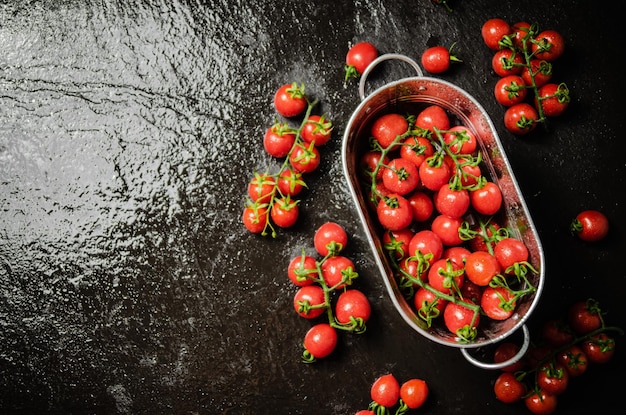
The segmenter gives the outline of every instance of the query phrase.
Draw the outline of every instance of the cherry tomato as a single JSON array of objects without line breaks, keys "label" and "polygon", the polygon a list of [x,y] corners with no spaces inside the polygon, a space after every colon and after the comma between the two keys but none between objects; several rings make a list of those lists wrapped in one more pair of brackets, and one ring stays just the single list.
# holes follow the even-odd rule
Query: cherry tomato
[{"label": "cherry tomato", "polygon": [[444,323],[447,329],[452,333],[467,341],[471,341],[475,336],[475,330],[480,322],[480,313],[474,312],[475,311],[467,306],[468,304],[473,305],[470,301],[464,300],[466,301],[453,302],[449,302],[444,309]]},{"label": "cherry tomato", "polygon": [[271,199],[274,194],[275,186],[275,180],[273,176],[267,173],[255,173],[254,178],[249,182],[248,187],[248,194],[251,199],[259,204],[264,203],[269,203]]},{"label": "cherry tomato", "polygon": [[290,118],[299,115],[305,110],[307,103],[305,92],[305,88],[303,84],[299,85],[295,82],[294,83],[282,85],[276,92],[274,98],[274,106],[277,112],[282,116]]},{"label": "cherry tomato", "polygon": [[501,269],[499,264],[495,256],[486,251],[473,251],[466,259],[465,272],[466,276],[469,280],[482,287],[487,286],[494,276],[500,273]]},{"label": "cherry tomato", "polygon": [[526,85],[533,85],[533,79],[534,77],[534,82],[537,87],[540,87],[549,82],[552,77],[552,64],[544,60],[535,59],[531,59],[530,66],[524,66],[520,74]]},{"label": "cherry tomato", "polygon": [[472,230],[476,232],[476,235],[469,241],[469,245],[472,251],[489,251],[488,244],[492,248],[496,242],[497,243],[500,226],[499,224],[493,221],[491,221],[483,227],[481,226],[475,226]]},{"label": "cherry tomato", "polygon": [[463,269],[463,266],[451,261],[451,260],[441,258],[433,263],[428,270],[427,280],[430,286],[435,289],[444,294],[449,294],[453,291],[457,292],[462,287],[465,277]]},{"label": "cherry tomato", "polygon": [[383,169],[382,179],[384,186],[392,192],[402,195],[406,195],[415,189],[419,183],[419,177],[418,168],[412,161],[399,157],[390,161]]},{"label": "cherry tomato", "polygon": [[360,410],[356,412],[355,415],[376,415],[375,412],[368,410]]},{"label": "cherry tomato", "polygon": [[577,214],[577,215],[571,223],[570,228],[572,232],[578,236],[581,240],[591,242],[596,242],[605,238],[609,230],[609,222],[607,217],[602,212],[595,210],[585,210]]},{"label": "cherry tomato", "polygon": [[453,174],[460,177],[460,181],[462,186],[469,189],[475,187],[478,183],[479,178],[482,176],[480,165],[476,163],[475,159],[458,158],[457,160],[459,164],[455,167]]},{"label": "cherry tomato", "polygon": [[535,129],[538,121],[538,114],[535,108],[528,103],[524,102],[515,104],[508,108],[505,113],[504,118],[505,127],[513,134],[522,135],[529,133]]},{"label": "cherry tomato", "polygon": [[310,328],[305,335],[303,344],[305,349],[314,358],[318,359],[326,357],[332,353],[336,347],[338,338],[336,330],[327,323],[319,323]]},{"label": "cherry tomato", "polygon": [[[515,356],[516,356],[520,349],[520,346],[512,342],[504,342],[499,344],[496,348],[494,352],[494,363],[500,363],[511,360]],[[523,359],[520,359],[506,366],[499,369],[505,372],[515,373],[516,372],[523,369],[525,365]]]},{"label": "cherry tomato", "polygon": [[442,163],[439,165],[432,165],[427,161],[420,165],[418,170],[419,176],[424,187],[430,190],[435,191],[439,190],[440,188],[448,183],[452,174],[447,163]]},{"label": "cherry tomato", "polygon": [[539,389],[534,391],[524,399],[525,405],[530,412],[536,415],[548,415],[554,413],[557,407],[558,400],[556,396],[548,394],[544,391]]},{"label": "cherry tomato", "polygon": [[535,105],[538,109],[540,104],[545,116],[554,117],[560,116],[567,108],[570,101],[569,90],[565,84],[546,83],[538,89],[538,96],[535,97]]},{"label": "cherry tomato", "polygon": [[296,141],[296,135],[293,130],[285,123],[276,123],[267,129],[263,141],[263,146],[267,153],[274,157],[279,158],[286,157]]},{"label": "cherry tomato", "polygon": [[409,252],[410,256],[415,256],[419,252],[421,255],[430,257],[429,262],[431,264],[440,259],[443,253],[443,244],[440,238],[437,234],[430,230],[418,230],[409,243]]},{"label": "cherry tomato", "polygon": [[508,75],[498,80],[494,88],[494,94],[497,102],[504,106],[509,107],[513,105],[524,101],[528,92],[528,88],[521,76],[517,75]]},{"label": "cherry tomato", "polygon": [[418,167],[424,162],[426,158],[432,156],[434,153],[434,149],[432,143],[427,138],[411,136],[402,143],[399,153],[402,158],[410,160]]},{"label": "cherry tomato", "polygon": [[282,228],[288,228],[294,226],[298,219],[299,213],[298,201],[287,196],[285,197],[281,197],[274,200],[271,206],[270,214],[271,218],[276,225]]},{"label": "cherry tomato", "polygon": [[358,276],[355,270],[355,267],[353,261],[347,257],[339,255],[329,257],[322,263],[321,268],[322,277],[328,287],[339,289],[345,288],[346,286],[351,284],[352,280]]},{"label": "cherry tomato", "polygon": [[342,292],[338,297],[335,306],[335,316],[338,322],[342,324],[347,324],[353,319],[361,319],[365,323],[369,320],[371,313],[371,306],[369,301],[365,295],[360,291],[356,289],[350,289]]},{"label": "cherry tomato", "polygon": [[502,402],[507,403],[512,403],[520,401],[526,394],[527,389],[524,383],[517,379],[513,373],[505,372],[499,375],[494,384],[494,392],[497,399]]},{"label": "cherry tomato", "polygon": [[392,193],[381,199],[377,206],[377,216],[380,223],[385,229],[392,230],[400,230],[407,227],[411,224],[413,217],[412,209],[407,199],[401,195]]},{"label": "cherry tomato", "polygon": [[416,409],[422,406],[425,402],[428,396],[429,390],[427,383],[421,379],[409,379],[401,385],[400,392],[400,397],[409,409]]},{"label": "cherry tomato", "polygon": [[565,41],[562,35],[558,32],[554,30],[546,30],[539,33],[534,39],[532,43],[532,51],[535,58],[551,62],[559,58],[563,54],[565,47]]},{"label": "cherry tomato", "polygon": [[529,257],[529,253],[527,248],[523,241],[512,237],[506,237],[506,238],[499,240],[494,247],[494,255],[501,267],[501,269],[505,271],[517,263],[522,263],[527,261]]},{"label": "cherry tomato", "polygon": [[418,113],[415,122],[415,126],[434,133],[435,128],[441,131],[450,129],[450,120],[448,115],[442,107],[438,105],[430,105]]},{"label": "cherry tomato", "polygon": [[464,221],[461,217],[454,217],[444,214],[436,216],[431,224],[431,230],[439,236],[443,244],[448,247],[461,245],[463,241],[460,236],[459,230],[462,226]]},{"label": "cherry tomato", "polygon": [[348,236],[344,227],[335,222],[326,222],[317,229],[314,236],[314,246],[317,252],[324,257],[328,255],[335,255],[341,252],[346,246],[348,242]]},{"label": "cherry tomato", "polygon": [[566,391],[569,381],[569,374],[566,368],[561,364],[557,362],[548,362],[543,364],[538,368],[537,375],[537,385],[548,394],[553,395],[559,395]]},{"label": "cherry tomato", "polygon": [[612,359],[615,351],[615,342],[613,338],[604,333],[598,333],[585,340],[581,343],[581,347],[590,362],[595,363],[606,363]]},{"label": "cherry tomato", "polygon": [[345,65],[344,69],[345,73],[345,80],[352,78],[358,78],[366,69],[379,55],[377,48],[370,42],[362,41],[364,42],[359,42],[350,47],[346,55]]},{"label": "cherry tomato", "polygon": [[574,335],[566,322],[559,318],[553,318],[544,322],[542,326],[541,333],[544,340],[553,347],[560,347],[566,345],[574,340]]},{"label": "cherry tomato", "polygon": [[372,400],[381,406],[388,408],[395,406],[400,398],[400,385],[396,378],[390,373],[381,376],[375,380],[371,387],[370,395]]},{"label": "cherry tomato", "polygon": [[484,41],[488,48],[495,50],[500,50],[500,45],[499,43],[503,36],[511,34],[512,32],[511,26],[505,20],[497,18],[492,18],[483,23],[481,30],[481,34]]},{"label": "cherry tomato", "polygon": [[600,309],[597,302],[592,299],[581,301],[577,301],[568,308],[567,321],[571,328],[578,334],[586,334],[600,328],[603,323]]},{"label": "cherry tomato", "polygon": [[308,319],[313,319],[322,315],[326,310],[325,296],[323,288],[317,284],[301,286],[294,296],[293,305],[296,312],[302,317]]},{"label": "cherry tomato", "polygon": [[462,298],[469,300],[474,304],[478,304],[482,295],[482,291],[484,287],[479,286],[466,278],[461,289],[461,294]]},{"label": "cherry tomato", "polygon": [[528,41],[529,32],[531,27],[530,23],[524,21],[520,21],[512,25],[513,35],[513,42],[514,46],[521,50],[523,47],[523,42],[525,38]]},{"label": "cherry tomato", "polygon": [[465,261],[467,257],[471,252],[470,250],[462,246],[450,246],[445,249],[442,255],[442,258],[448,258],[454,262],[464,267],[465,265]]},{"label": "cherry tomato", "polygon": [[415,292],[413,303],[419,317],[428,322],[440,316],[443,312],[448,301],[442,297],[438,297],[437,294],[426,288],[420,287]]},{"label": "cherry tomato", "polygon": [[467,211],[470,205],[470,197],[469,192],[465,189],[452,189],[449,185],[445,184],[434,194],[434,205],[439,213],[453,217],[458,218],[462,217]]},{"label": "cherry tomato", "polygon": [[497,75],[501,77],[505,77],[511,75],[518,75],[521,73],[524,63],[523,55],[510,49],[502,49],[495,52],[492,58],[492,68]]},{"label": "cherry tomato", "polygon": [[408,257],[409,251],[409,243],[415,233],[409,228],[405,228],[397,231],[385,230],[383,233],[382,240],[384,249],[388,252],[393,254],[398,260]]},{"label": "cherry tomato", "polygon": [[289,161],[294,170],[303,173],[309,173],[317,169],[321,160],[319,151],[312,143],[307,146],[300,144],[296,144],[289,158]]},{"label": "cherry tomato", "polygon": [[295,196],[299,194],[303,190],[306,185],[302,178],[302,173],[289,168],[285,168],[287,169],[282,170],[277,180],[277,185],[280,192],[283,196]]},{"label": "cherry tomato", "polygon": [[360,167],[363,173],[363,177],[369,182],[371,182],[373,173],[376,171],[375,179],[378,180],[382,179],[382,174],[384,169],[381,167],[376,170],[379,165],[385,165],[390,161],[386,155],[384,159],[382,159],[382,152],[372,150],[364,153],[360,160]]},{"label": "cherry tomato", "polygon": [[427,194],[420,191],[416,191],[409,195],[407,198],[412,209],[413,213],[413,220],[420,222],[424,222],[428,220],[432,215],[434,210],[434,204],[431,197]]},{"label": "cherry tomato", "polygon": [[242,220],[245,226],[250,232],[255,233],[262,233],[265,229],[267,225],[268,219],[268,211],[267,207],[256,205],[258,204],[253,204],[244,208],[242,216]]},{"label": "cherry tomato", "polygon": [[483,290],[480,303],[482,309],[486,316],[494,320],[502,321],[507,319],[512,316],[515,311],[516,301],[514,294],[508,288],[500,286],[496,287],[488,286]]},{"label": "cherry tomato", "polygon": [[313,257],[303,254],[293,258],[290,262],[287,269],[289,279],[297,286],[305,286],[313,284],[318,277],[317,266],[317,262]]},{"label": "cherry tomato", "polygon": [[478,213],[488,216],[493,215],[499,211],[502,205],[503,200],[502,193],[498,185],[488,180],[482,187],[470,191],[469,193],[471,205]]},{"label": "cherry tomato", "polygon": [[422,67],[428,72],[435,74],[446,72],[449,68],[452,62],[461,62],[455,55],[451,54],[451,48],[449,49],[443,46],[434,46],[426,49],[422,54],[421,59]]},{"label": "cherry tomato", "polygon": [[316,146],[320,146],[326,144],[331,137],[333,126],[332,122],[327,119],[325,115],[310,115],[301,130],[301,135],[303,140],[308,143],[312,143]]},{"label": "cherry tomato", "polygon": [[448,129],[443,135],[443,139],[446,144],[448,144],[450,150],[456,154],[473,154],[477,147],[477,142],[475,134],[462,125],[455,125]]},{"label": "cherry tomato", "polygon": [[371,128],[371,134],[378,142],[383,149],[385,149],[391,145],[398,136],[407,132],[409,125],[405,117],[396,113],[390,113],[378,117],[374,122]]},{"label": "cherry tomato", "polygon": [[582,348],[577,345],[573,345],[568,348],[558,353],[556,357],[557,361],[565,367],[570,377],[577,377],[586,372],[589,362],[587,357]]}]

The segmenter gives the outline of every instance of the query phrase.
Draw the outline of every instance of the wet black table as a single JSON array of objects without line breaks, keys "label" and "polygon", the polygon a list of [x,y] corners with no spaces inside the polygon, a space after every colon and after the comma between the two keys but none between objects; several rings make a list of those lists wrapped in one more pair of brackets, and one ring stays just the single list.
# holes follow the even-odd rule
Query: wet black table
[{"label": "wet black table", "polygon": [[[342,66],[349,44],[366,39],[385,52],[401,53],[416,59],[427,46],[456,44],[455,52],[464,61],[440,77],[462,87],[482,103],[495,123],[543,243],[546,259],[546,281],[540,303],[528,323],[532,332],[576,299],[598,298],[610,324],[626,327],[623,299],[626,281],[622,257],[625,250],[623,137],[625,84],[614,54],[625,39],[615,10],[592,1],[451,1],[452,14],[428,1],[226,2],[6,1],[0,8],[0,412],[10,414],[58,413],[184,414],[351,414],[368,406],[370,385],[377,376],[391,371],[399,379],[426,378],[432,393],[420,413],[527,413],[522,405],[504,405],[495,399],[491,388],[497,373],[471,366],[456,349],[437,345],[409,329],[390,303],[350,198],[341,167],[341,138],[349,117],[359,103],[356,83],[344,83]],[[335,125],[334,137],[322,151],[323,161],[302,198],[299,224],[274,239],[247,233],[240,222],[247,183],[255,170],[263,170],[275,162],[262,151],[262,135],[276,116],[270,98],[279,84],[302,81]],[[504,111],[491,96],[496,77],[488,66],[493,53],[482,44],[479,27],[491,16],[514,22],[523,20],[561,31],[567,42],[566,53],[555,65],[555,78],[568,84],[574,98],[566,114],[552,123],[550,130],[519,138],[506,132],[501,121]],[[311,322],[296,317],[291,305],[294,288],[286,277],[286,264],[304,248],[311,251],[314,230],[328,219],[341,223],[351,234],[348,252],[360,274],[358,284],[372,302],[373,315],[363,335],[342,335],[333,356],[308,366],[300,361],[301,340]],[[623,404],[620,377],[626,369],[623,338],[617,337],[618,349],[611,364],[593,367],[560,397],[558,413],[582,413]],[[572,216],[587,207],[604,211],[613,225],[609,237],[599,244],[583,243],[568,233]]]}]

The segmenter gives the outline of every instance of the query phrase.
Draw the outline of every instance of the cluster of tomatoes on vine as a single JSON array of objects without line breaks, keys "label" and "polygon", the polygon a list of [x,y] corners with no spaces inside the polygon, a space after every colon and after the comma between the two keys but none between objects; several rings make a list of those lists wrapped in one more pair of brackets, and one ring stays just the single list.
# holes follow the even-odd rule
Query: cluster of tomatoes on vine
[{"label": "cluster of tomatoes on vine", "polygon": [[520,299],[536,290],[527,277],[529,272],[538,273],[529,262],[529,252],[524,243],[503,226],[503,197],[500,187],[483,174],[483,158],[477,147],[477,137],[470,129],[460,124],[452,125],[450,117],[442,107],[432,104],[420,109],[416,115],[405,116],[394,112],[376,117],[370,129],[370,148],[360,156],[363,193],[369,196],[370,207],[382,229],[381,239],[395,272],[398,283],[408,300],[412,298],[419,317],[429,326],[443,319],[443,325],[462,342],[471,343],[476,337],[481,316],[500,322],[512,316]]},{"label": "cluster of tomatoes on vine", "polygon": [[[365,294],[351,285],[359,275],[352,260],[343,254],[348,242],[346,230],[340,224],[333,222],[326,222],[316,230],[313,240],[315,250],[322,258],[317,259],[302,250],[302,254],[293,258],[288,265],[288,277],[297,288],[293,301],[294,309],[299,316],[316,322],[305,335],[303,343],[305,349],[302,356],[305,362],[309,363],[328,356],[335,350],[338,339],[338,330],[360,334],[366,332],[366,324],[371,314],[371,306]],[[324,322],[317,322],[322,318]]]},{"label": "cluster of tomatoes on vine", "polygon": [[486,46],[495,52],[491,61],[494,72],[500,77],[494,88],[494,94],[497,101],[507,108],[504,117],[504,124],[508,131],[518,135],[524,135],[534,130],[539,123],[546,123],[549,117],[559,117],[568,107],[570,100],[570,91],[565,83],[557,83],[553,81],[553,62],[562,56],[565,49],[564,37],[556,30],[539,30],[538,25],[525,22],[518,22],[511,25],[503,19],[494,18],[486,21],[482,26],[481,33]]},{"label": "cluster of tomatoes on vine", "polygon": [[[425,380],[418,378],[412,378],[400,384],[397,378],[390,372],[375,379],[370,389],[370,395],[371,401],[367,409],[357,411],[355,415],[385,415],[390,414],[401,415],[406,413],[410,410],[420,408],[426,401],[428,397],[429,391],[428,385]],[[395,408],[395,412],[391,412]]]},{"label": "cluster of tomatoes on vine", "polygon": [[[296,198],[306,186],[304,175],[317,169],[321,160],[320,147],[326,144],[332,136],[333,125],[326,115],[312,114],[317,101],[310,101],[305,93],[305,85],[294,83],[282,85],[275,93],[273,102],[276,110],[282,118],[266,129],[263,141],[264,150],[274,158],[284,160],[276,172],[256,172],[247,187],[247,199],[242,218],[245,227],[252,233],[259,233],[264,236],[269,234],[275,237],[277,233],[274,225],[283,228],[292,227],[297,221],[299,214],[299,200]],[[298,119],[301,123],[296,127],[291,124]]]},{"label": "cluster of tomatoes on vine", "polygon": [[[573,379],[583,375],[591,364],[604,364],[611,360],[615,351],[615,341],[614,334],[623,334],[622,329],[606,325],[598,301],[591,298],[574,302],[567,310],[565,315],[544,321],[539,342],[532,344],[522,359],[503,368],[494,383],[494,391],[496,398],[502,402],[511,404],[522,401],[529,411],[535,414],[551,414],[556,410],[559,396],[565,392]],[[500,343],[494,353],[494,361],[499,362],[508,361],[519,352],[517,344],[510,342]]]}]

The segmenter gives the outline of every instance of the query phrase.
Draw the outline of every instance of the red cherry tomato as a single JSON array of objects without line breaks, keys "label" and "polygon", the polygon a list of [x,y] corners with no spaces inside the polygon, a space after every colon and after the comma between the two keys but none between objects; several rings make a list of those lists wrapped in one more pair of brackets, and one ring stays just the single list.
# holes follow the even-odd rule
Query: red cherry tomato
[{"label": "red cherry tomato", "polygon": [[316,258],[303,254],[293,258],[288,265],[287,271],[289,279],[297,286],[305,286],[313,284],[318,277]]},{"label": "red cherry tomato", "polygon": [[379,405],[383,407],[388,408],[395,406],[400,397],[400,385],[396,378],[391,374],[385,374],[376,379],[372,385],[370,393],[371,399]]},{"label": "red cherry tomato", "polygon": [[300,144],[296,144],[289,158],[289,161],[293,169],[302,173],[309,173],[315,171],[318,167],[321,161],[319,150],[312,143],[307,146]]},{"label": "red cherry tomato", "polygon": [[586,334],[601,327],[603,323],[600,309],[597,301],[591,299],[581,301],[577,301],[568,308],[567,321],[570,327],[578,334]]},{"label": "red cherry tomato", "polygon": [[507,403],[512,403],[520,401],[525,395],[527,390],[525,385],[521,381],[517,379],[513,373],[509,372],[504,372],[499,375],[494,384],[494,392],[497,399],[502,402]]},{"label": "red cherry tomato", "polygon": [[561,363],[555,362],[548,362],[543,364],[538,368],[537,375],[537,386],[542,389],[548,394],[553,395],[559,395],[566,391],[569,381],[569,373],[565,367]]},{"label": "red cherry tomato", "polygon": [[326,310],[325,296],[323,288],[316,284],[312,285],[308,285],[300,287],[293,297],[293,305],[296,312],[302,317],[308,319],[313,319],[318,317],[323,314]]},{"label": "red cherry tomato", "polygon": [[581,347],[590,362],[603,364],[609,362],[613,357],[615,350],[615,340],[605,333],[598,333],[585,340],[581,343]]},{"label": "red cherry tomato", "polygon": [[296,135],[292,129],[286,124],[282,124],[276,123],[267,129],[263,141],[263,146],[267,153],[274,157],[281,158],[286,157],[296,141]]},{"label": "red cherry tomato", "polygon": [[350,258],[340,255],[339,255],[329,257],[322,263],[321,268],[322,277],[327,286],[336,289],[341,289],[352,283],[352,280],[358,276],[355,270],[356,269],[353,262]]},{"label": "red cherry tomato", "polygon": [[371,128],[371,134],[378,142],[383,149],[385,149],[391,145],[398,136],[407,132],[409,125],[405,117],[396,113],[390,113],[381,116],[375,120]]},{"label": "red cherry tomato", "polygon": [[582,348],[577,345],[573,345],[568,348],[558,353],[556,357],[557,361],[565,367],[570,377],[577,377],[585,373],[588,367],[589,363],[587,356],[583,351]]},{"label": "red cherry tomato", "polygon": [[402,158],[410,160],[418,167],[424,162],[426,158],[432,156],[434,153],[434,149],[432,144],[428,138],[411,136],[402,143],[399,153]]},{"label": "red cherry tomato", "polygon": [[[511,360],[512,358],[516,356],[520,349],[520,346],[512,342],[504,342],[499,344],[494,352],[494,363],[500,363]],[[507,366],[501,368],[502,371],[514,373],[518,371],[523,369],[525,364],[523,358],[514,362]]]},{"label": "red cherry tomato", "polygon": [[524,65],[524,59],[522,54],[509,49],[502,49],[495,52],[492,58],[492,68],[497,75],[501,77],[520,74]]},{"label": "red cherry tomato", "polygon": [[582,240],[590,242],[596,242],[605,238],[609,230],[609,222],[607,217],[602,212],[595,210],[584,210],[575,217],[570,226],[571,231],[575,234]]},{"label": "red cherry tomato", "polygon": [[416,409],[422,406],[425,402],[428,396],[429,390],[427,383],[421,379],[410,379],[402,384],[400,391],[400,397],[407,407],[411,409]]},{"label": "red cherry tomato", "polygon": [[454,217],[444,214],[436,216],[431,224],[431,230],[438,235],[445,246],[450,247],[461,245],[463,241],[460,236],[459,230],[462,226],[464,221],[461,217]]},{"label": "red cherry tomato", "polygon": [[536,127],[538,120],[538,114],[535,108],[527,102],[521,102],[523,103],[514,104],[506,110],[504,117],[504,123],[506,128],[513,134],[522,135],[532,132]]},{"label": "red cherry tomato", "polygon": [[559,58],[563,54],[565,47],[565,41],[562,35],[558,32],[554,30],[546,30],[539,33],[534,39],[532,43],[532,50],[535,58],[551,62]]},{"label": "red cherry tomato", "polygon": [[528,92],[528,88],[521,76],[517,75],[508,75],[498,80],[494,88],[494,95],[498,103],[504,106],[509,107],[513,105],[524,101]]},{"label": "red cherry tomato", "polygon": [[467,211],[470,205],[470,197],[469,192],[465,189],[452,189],[449,185],[445,184],[434,194],[434,205],[437,211],[442,214],[457,218],[462,217]]},{"label": "red cherry tomato", "polygon": [[258,204],[270,202],[274,194],[276,181],[272,175],[265,173],[255,173],[254,178],[248,183],[248,195],[252,201],[258,202]]},{"label": "red cherry tomato", "polygon": [[377,207],[377,216],[380,223],[385,229],[392,230],[400,230],[407,227],[411,224],[413,216],[412,209],[407,199],[401,195],[392,193],[380,200]]},{"label": "red cherry tomato", "polygon": [[556,395],[551,395],[542,390],[539,389],[534,391],[524,399],[525,405],[529,411],[533,414],[538,415],[548,415],[554,413],[557,407],[558,401]]},{"label": "red cherry tomato", "polygon": [[273,222],[278,226],[282,228],[288,228],[294,226],[298,219],[299,213],[298,201],[288,196],[275,199],[272,204],[270,210],[270,216]]},{"label": "red cherry tomato", "polygon": [[493,182],[487,181],[482,187],[470,191],[469,193],[471,205],[478,213],[488,216],[493,215],[499,211],[502,205],[503,200],[502,193],[498,185]]},{"label": "red cherry tomato", "polygon": [[512,32],[511,26],[505,20],[497,18],[492,18],[483,23],[481,30],[481,34],[484,41],[488,48],[495,50],[500,50],[500,45],[499,43],[503,36],[511,34]]},{"label": "red cherry tomato", "polygon": [[435,74],[446,72],[450,67],[451,63],[456,62],[461,62],[455,55],[451,54],[451,48],[449,49],[443,46],[434,46],[426,49],[422,54],[421,59],[422,67],[428,72]]},{"label": "red cherry tomato", "polygon": [[442,107],[438,105],[430,105],[418,113],[415,122],[415,126],[434,133],[435,128],[441,131],[450,129],[450,120],[448,115]]},{"label": "red cherry tomato", "polygon": [[439,236],[431,230],[421,230],[416,233],[411,240],[409,246],[409,252],[410,256],[414,256],[418,254],[429,257],[429,263],[431,264],[440,259],[443,253],[443,244]]},{"label": "red cherry tomato", "polygon": [[544,115],[550,117],[555,117],[559,116],[568,108],[570,100],[569,90],[565,84],[546,83],[538,89],[538,96],[535,97],[535,105],[538,109],[540,104]]},{"label": "red cherry tomato", "polygon": [[352,78],[358,78],[377,57],[378,57],[379,53],[376,47],[370,42],[362,41],[364,42],[359,42],[350,47],[346,55],[345,65],[344,69],[345,73],[345,80]]},{"label": "red cherry tomato", "polygon": [[534,77],[534,82],[537,87],[540,87],[547,83],[552,77],[552,64],[544,60],[535,59],[531,59],[530,66],[524,66],[520,74],[526,85],[533,85],[533,79]]},{"label": "red cherry tomato", "polygon": [[427,194],[420,191],[416,191],[409,195],[407,198],[412,209],[413,213],[413,220],[419,222],[424,222],[428,220],[432,215],[434,210],[434,204],[431,197]]},{"label": "red cherry tomato", "polygon": [[315,146],[320,146],[326,144],[331,137],[333,128],[332,122],[327,119],[325,115],[310,115],[306,121],[301,131],[301,135],[303,140],[308,143],[314,143]]},{"label": "red cherry tomato", "polygon": [[507,319],[512,316],[515,311],[516,303],[516,299],[513,293],[505,287],[500,286],[496,287],[487,286],[483,291],[480,303],[482,309],[486,316],[494,320],[502,321]]},{"label": "red cherry tomato", "polygon": [[285,117],[294,117],[301,114],[307,108],[307,102],[305,92],[305,88],[303,84],[299,85],[295,82],[294,83],[282,85],[276,92],[274,96],[274,107],[279,114]]},{"label": "red cherry tomato", "polygon": [[327,323],[320,323],[311,327],[304,337],[303,345],[306,351],[315,359],[325,358],[333,352],[336,347],[338,338],[336,330]]},{"label": "red cherry tomato", "polygon": [[451,261],[451,260],[441,258],[433,263],[429,268],[427,280],[430,286],[444,294],[449,294],[453,291],[458,292],[464,282],[465,276],[463,270],[463,266]]},{"label": "red cherry tomato", "polygon": [[264,232],[268,222],[268,211],[267,207],[256,205],[258,204],[253,204],[246,207],[243,212],[242,217],[242,221],[247,229],[252,233],[260,233]]},{"label": "red cherry tomato", "polygon": [[289,168],[282,170],[277,180],[277,185],[279,190],[282,195],[287,196],[287,195],[292,196],[298,195],[302,191],[306,185],[302,178],[302,173]]},{"label": "red cherry tomato", "polygon": [[348,236],[344,227],[336,222],[326,222],[317,229],[314,236],[314,246],[317,252],[322,256],[335,255],[341,252],[346,246],[348,242]]},{"label": "red cherry tomato", "polygon": [[415,189],[419,183],[419,175],[417,166],[411,161],[404,158],[399,157],[391,160],[383,169],[382,179],[384,186],[392,192],[402,195],[406,195]]},{"label": "red cherry tomato", "polygon": [[480,313],[475,311],[466,305],[474,305],[470,302],[466,300],[465,301],[453,302],[449,302],[444,309],[444,323],[447,329],[452,333],[458,336],[465,341],[472,341],[475,337],[476,333],[475,329],[480,324]]},{"label": "red cherry tomato", "polygon": [[505,271],[517,263],[522,263],[527,261],[529,257],[529,253],[527,248],[523,241],[512,237],[506,237],[506,238],[499,240],[494,247],[494,255],[501,267],[501,269]]},{"label": "red cherry tomato", "polygon": [[444,142],[448,145],[451,151],[456,154],[465,154],[470,155],[477,149],[477,142],[476,137],[473,132],[472,132],[463,125],[455,125],[448,129],[443,135]]},{"label": "red cherry tomato", "polygon": [[339,295],[335,304],[335,316],[338,322],[342,324],[348,324],[352,319],[361,320],[364,324],[369,320],[371,313],[371,306],[369,301],[365,295],[360,291],[356,289],[351,289],[344,291]]},{"label": "red cherry tomato", "polygon": [[495,256],[485,251],[474,251],[466,258],[465,273],[469,280],[480,286],[487,286],[494,276],[500,273],[501,269],[499,264]]}]

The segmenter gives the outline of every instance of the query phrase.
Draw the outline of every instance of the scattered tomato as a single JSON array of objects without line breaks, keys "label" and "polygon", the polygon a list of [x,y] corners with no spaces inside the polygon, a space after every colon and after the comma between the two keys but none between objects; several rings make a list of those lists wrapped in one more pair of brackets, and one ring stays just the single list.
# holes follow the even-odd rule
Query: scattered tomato
[{"label": "scattered tomato", "polygon": [[426,381],[419,379],[410,379],[402,384],[400,391],[400,397],[409,409],[416,409],[422,406],[425,402],[429,393],[429,389]]},{"label": "scattered tomato", "polygon": [[344,69],[345,73],[345,80],[352,78],[358,78],[377,57],[378,57],[379,53],[376,47],[370,42],[362,41],[364,42],[359,42],[350,47],[346,55],[345,65]]},{"label": "scattered tomato", "polygon": [[386,408],[394,407],[400,398],[400,384],[393,374],[389,373],[381,376],[375,380],[371,388],[370,394],[372,401],[376,402],[377,404]]},{"label": "scattered tomato", "polygon": [[590,242],[596,242],[605,238],[609,230],[609,222],[607,217],[602,212],[595,210],[585,210],[577,214],[570,226],[571,231],[575,234],[582,240]]},{"label": "scattered tomato", "polygon": [[348,242],[348,236],[344,227],[336,222],[326,222],[317,229],[314,236],[314,246],[317,252],[324,257],[328,255],[337,255],[345,248]]},{"label": "scattered tomato", "polygon": [[450,67],[451,63],[463,62],[450,52],[452,47],[449,49],[443,46],[434,46],[426,49],[422,54],[421,59],[422,67],[428,72],[435,74],[446,72]]}]

